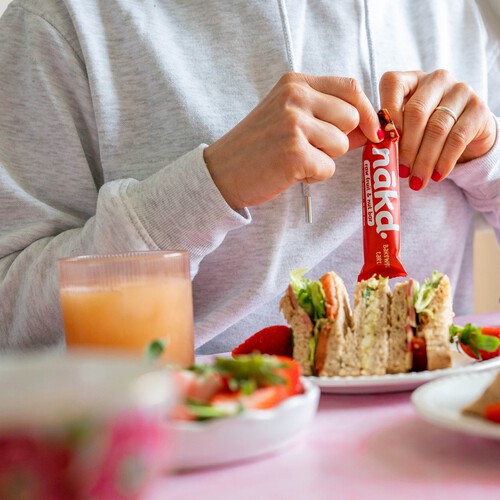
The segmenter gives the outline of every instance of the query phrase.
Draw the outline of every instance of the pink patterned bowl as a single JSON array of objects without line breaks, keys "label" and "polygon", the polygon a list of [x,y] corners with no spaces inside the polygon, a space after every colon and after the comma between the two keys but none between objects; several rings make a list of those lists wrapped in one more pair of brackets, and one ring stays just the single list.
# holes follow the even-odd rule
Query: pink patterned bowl
[{"label": "pink patterned bowl", "polygon": [[175,397],[168,371],[151,369],[134,359],[93,353],[80,353],[69,355],[42,354],[0,358],[0,498],[5,500],[138,499],[153,477],[163,472],[168,461],[169,437],[165,432],[164,419]]}]

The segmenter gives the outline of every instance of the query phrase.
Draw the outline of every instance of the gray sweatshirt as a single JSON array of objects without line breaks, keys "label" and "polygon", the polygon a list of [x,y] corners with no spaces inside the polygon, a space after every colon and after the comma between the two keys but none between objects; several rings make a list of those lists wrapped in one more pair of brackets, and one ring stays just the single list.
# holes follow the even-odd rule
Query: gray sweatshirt
[{"label": "gray sweatshirt", "polygon": [[[385,70],[449,70],[456,79],[467,82],[500,116],[500,45],[493,12],[483,17],[473,0],[367,1],[295,0],[14,0],[0,21],[0,346],[4,351],[61,344],[63,332],[57,286],[56,259],[70,255],[178,248],[190,251],[193,282],[196,346],[204,353],[228,350],[261,327],[284,322],[277,306],[293,268],[306,266],[312,279],[332,269],[343,278],[351,295],[363,261],[361,195],[361,149],[339,157],[334,177],[312,188],[315,223],[306,226],[299,183],[272,201],[248,210],[232,211],[212,181],[203,160],[203,149],[235,125],[265,96],[280,77],[288,71],[355,77],[377,108],[377,82]],[[421,281],[435,269],[448,274],[454,288],[454,309],[457,314],[470,312],[472,305],[471,231],[474,210],[481,211],[500,237],[500,144],[500,139],[486,156],[456,167],[448,179],[415,193],[401,182],[401,257],[409,275]]]}]

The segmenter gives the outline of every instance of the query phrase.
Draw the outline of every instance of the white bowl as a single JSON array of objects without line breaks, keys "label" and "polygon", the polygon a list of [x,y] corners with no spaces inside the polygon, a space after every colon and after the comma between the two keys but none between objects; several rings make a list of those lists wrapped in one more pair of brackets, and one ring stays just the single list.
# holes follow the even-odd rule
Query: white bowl
[{"label": "white bowl", "polygon": [[292,444],[309,426],[317,411],[320,393],[319,388],[303,377],[304,393],[288,399],[273,409],[247,411],[237,416],[199,422],[173,422],[170,426],[170,433],[173,440],[172,466],[174,470],[183,470],[227,464],[255,458],[280,451]]}]

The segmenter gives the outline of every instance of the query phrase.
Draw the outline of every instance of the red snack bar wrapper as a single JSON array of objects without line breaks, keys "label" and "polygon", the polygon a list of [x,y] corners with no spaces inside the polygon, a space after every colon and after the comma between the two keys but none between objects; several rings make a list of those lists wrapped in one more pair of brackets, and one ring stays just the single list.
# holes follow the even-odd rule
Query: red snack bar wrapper
[{"label": "red snack bar wrapper", "polygon": [[369,279],[373,274],[389,278],[408,276],[400,259],[400,196],[398,166],[398,148],[399,134],[387,110],[383,109],[378,112],[379,121],[386,137],[379,143],[367,142],[363,151],[362,178],[362,189],[364,265],[358,277],[358,281]]}]

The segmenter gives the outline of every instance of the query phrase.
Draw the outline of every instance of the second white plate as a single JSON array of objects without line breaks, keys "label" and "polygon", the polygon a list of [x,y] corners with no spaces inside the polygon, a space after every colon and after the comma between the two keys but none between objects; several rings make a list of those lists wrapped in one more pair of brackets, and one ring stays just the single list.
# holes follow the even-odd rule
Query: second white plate
[{"label": "second white plate", "polygon": [[444,376],[454,375],[479,372],[495,368],[500,368],[500,357],[485,361],[477,362],[468,356],[458,352],[452,351],[452,367],[446,369],[378,376],[341,377],[337,376],[333,377],[307,377],[309,380],[320,388],[322,392],[327,393],[360,394],[397,392],[410,391],[425,383]]},{"label": "second white plate", "polygon": [[412,402],[419,415],[424,419],[438,426],[468,434],[491,438],[500,439],[500,425],[477,417],[462,415],[461,410],[480,396],[491,382],[497,371],[476,373],[467,373],[434,381],[419,388],[412,395]]}]

